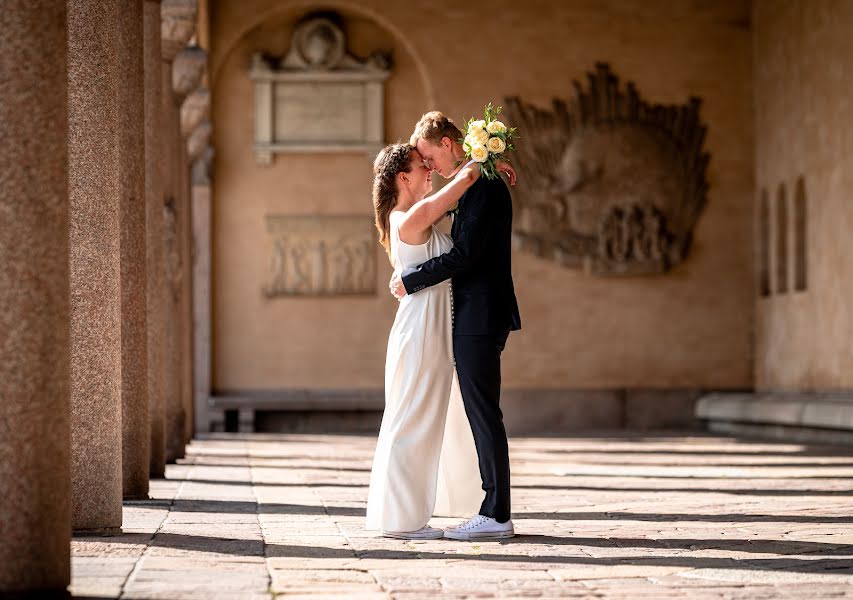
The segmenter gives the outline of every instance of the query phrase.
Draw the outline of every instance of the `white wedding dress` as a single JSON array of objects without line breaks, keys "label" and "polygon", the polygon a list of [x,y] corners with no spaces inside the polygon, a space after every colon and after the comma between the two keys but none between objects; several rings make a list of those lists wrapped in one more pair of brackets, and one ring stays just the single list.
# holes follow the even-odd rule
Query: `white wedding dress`
[{"label": "white wedding dress", "polygon": [[[465,413],[454,367],[452,345],[452,294],[450,280],[404,297],[401,301],[389,336],[385,374],[385,408],[375,453],[368,497],[366,529],[400,532],[416,531],[426,525],[432,515],[468,517],[477,513],[484,497],[472,432]],[[428,242],[411,246],[399,240],[399,225],[402,214],[394,211],[390,217],[390,250],[395,269],[404,274],[431,258],[447,252],[452,246],[451,238],[434,227]]]}]

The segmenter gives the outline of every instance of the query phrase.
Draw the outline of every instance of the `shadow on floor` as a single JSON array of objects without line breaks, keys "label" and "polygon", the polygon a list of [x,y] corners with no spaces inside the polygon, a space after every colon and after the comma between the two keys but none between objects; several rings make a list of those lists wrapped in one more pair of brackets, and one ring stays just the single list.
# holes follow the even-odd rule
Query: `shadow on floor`
[{"label": "shadow on floor", "polygon": [[[543,552],[554,546],[577,546],[579,553],[585,548],[610,548],[652,550],[699,551],[708,549],[741,553],[778,554],[778,557],[753,559],[681,555],[671,556],[649,556],[639,555],[620,557],[560,556],[541,553],[531,554],[495,554],[487,553],[467,554],[455,552],[468,544],[446,540],[448,553],[404,548],[407,542],[399,541],[400,549],[380,549],[363,551],[314,545],[266,544],[261,539],[239,539],[195,536],[182,534],[157,533],[151,543],[151,554],[158,555],[157,548],[169,549],[164,555],[171,555],[174,550],[236,556],[293,557],[311,559],[388,559],[392,560],[447,559],[500,563],[505,562],[571,565],[617,566],[622,565],[657,566],[674,566],[688,568],[754,570],[806,573],[829,572],[836,574],[853,574],[853,545],[814,542],[749,539],[676,539],[560,537],[541,535],[519,535],[512,539],[499,542],[485,542],[491,551],[498,544],[503,551],[522,544],[527,553],[532,545],[541,546]],[[99,540],[122,543],[124,535]],[[819,554],[819,558],[802,558],[806,554]]]}]

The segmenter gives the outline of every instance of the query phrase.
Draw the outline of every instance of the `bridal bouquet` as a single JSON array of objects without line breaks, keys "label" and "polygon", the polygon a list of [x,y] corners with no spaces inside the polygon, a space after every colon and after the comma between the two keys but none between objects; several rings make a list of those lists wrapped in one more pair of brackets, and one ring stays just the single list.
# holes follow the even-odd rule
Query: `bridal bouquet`
[{"label": "bridal bouquet", "polygon": [[484,109],[484,118],[479,120],[469,119],[466,125],[464,137],[461,141],[467,158],[479,164],[482,175],[489,179],[494,179],[498,177],[498,173],[494,163],[498,160],[508,161],[503,154],[514,149],[513,141],[516,137],[516,128],[508,128],[504,123],[497,119],[502,110],[500,106],[494,107],[490,102]]}]

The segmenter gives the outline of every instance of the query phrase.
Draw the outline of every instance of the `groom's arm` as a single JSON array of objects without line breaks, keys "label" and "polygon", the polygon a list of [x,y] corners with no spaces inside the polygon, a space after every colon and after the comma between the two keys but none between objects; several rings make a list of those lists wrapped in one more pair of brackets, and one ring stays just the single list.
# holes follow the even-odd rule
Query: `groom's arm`
[{"label": "groom's arm", "polygon": [[453,248],[449,251],[422,264],[416,270],[401,279],[407,293],[411,294],[461,274],[475,265],[481,259],[484,249],[488,246],[487,242],[493,231],[501,209],[500,203],[489,199],[490,185],[481,185],[469,191],[465,199],[465,215],[461,215]]}]

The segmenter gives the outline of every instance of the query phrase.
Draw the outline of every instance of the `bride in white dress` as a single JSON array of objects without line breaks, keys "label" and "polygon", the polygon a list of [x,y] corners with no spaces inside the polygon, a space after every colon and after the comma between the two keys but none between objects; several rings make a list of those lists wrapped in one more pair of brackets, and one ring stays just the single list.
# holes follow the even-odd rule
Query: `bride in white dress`
[{"label": "bride in white dress", "polygon": [[[442,537],[443,531],[427,526],[432,514],[465,517],[477,512],[484,496],[473,437],[456,380],[452,347],[452,290],[450,280],[404,297],[401,301],[389,336],[385,374],[385,408],[373,463],[368,497],[366,530],[380,530],[387,536],[408,539],[433,539]],[[452,238],[435,227],[480,175],[479,167],[466,165],[442,190],[425,199],[431,188],[430,171],[414,148],[407,144],[392,144],[381,151],[374,164],[373,198],[380,238],[395,269],[403,273],[434,257],[447,252],[452,246]]]}]

